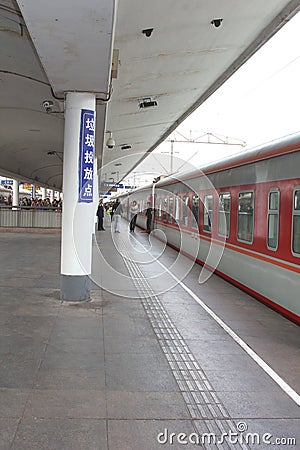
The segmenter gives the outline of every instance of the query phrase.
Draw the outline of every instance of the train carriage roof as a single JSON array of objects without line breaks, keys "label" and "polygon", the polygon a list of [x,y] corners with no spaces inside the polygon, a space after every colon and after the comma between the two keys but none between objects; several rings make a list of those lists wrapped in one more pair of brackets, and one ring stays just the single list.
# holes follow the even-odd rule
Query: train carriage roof
[{"label": "train carriage roof", "polygon": [[[299,151],[300,149],[300,132],[296,133],[292,134],[255,147],[218,161],[216,161],[205,166],[196,168],[195,169],[180,173],[180,180],[189,179],[199,175],[199,171],[206,175],[211,173],[218,172],[229,169],[276,157],[282,155]],[[162,179],[157,184],[158,187],[166,184],[177,182],[178,173]]]}]

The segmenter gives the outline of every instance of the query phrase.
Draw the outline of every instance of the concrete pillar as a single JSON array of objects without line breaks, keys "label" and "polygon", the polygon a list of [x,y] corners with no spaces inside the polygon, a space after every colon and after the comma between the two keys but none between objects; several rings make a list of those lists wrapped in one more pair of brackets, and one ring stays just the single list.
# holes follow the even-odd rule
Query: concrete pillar
[{"label": "concrete pillar", "polygon": [[94,164],[95,110],[95,95],[87,93],[77,93],[73,92],[66,95],[65,119],[64,148],[63,179],[63,202],[62,227],[61,264],[61,286],[60,299],[70,301],[90,300],[90,280],[92,256],[92,233],[94,226],[93,179]]},{"label": "concrete pillar", "polygon": [[54,199],[54,192],[51,188],[50,193],[50,202],[52,203]]},{"label": "concrete pillar", "polygon": [[46,189],[42,187],[41,188],[42,200],[45,200],[46,198]]},{"label": "concrete pillar", "polygon": [[19,181],[14,179],[13,180],[13,193],[12,206],[14,207],[18,207],[19,205]]}]

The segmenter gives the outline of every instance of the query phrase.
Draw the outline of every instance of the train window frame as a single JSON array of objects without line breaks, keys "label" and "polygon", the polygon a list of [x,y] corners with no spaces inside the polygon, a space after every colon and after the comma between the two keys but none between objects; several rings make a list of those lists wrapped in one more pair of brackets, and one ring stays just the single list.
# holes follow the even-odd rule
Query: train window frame
[{"label": "train window frame", "polygon": [[[200,202],[201,204],[200,196],[197,194],[193,194],[191,200],[191,228],[195,230],[199,230],[200,220]],[[194,216],[193,211],[193,203],[195,196],[198,200],[198,213],[197,217]]]},{"label": "train window frame", "polygon": [[179,226],[180,222],[180,206],[181,198],[179,194],[177,193],[175,193],[175,205],[174,203],[175,209],[174,219],[175,221],[175,225]]},{"label": "train window frame", "polygon": [[300,215],[300,207],[299,209],[295,208],[295,195],[298,190],[300,194],[300,186],[296,186],[293,190],[292,203],[292,220],[291,245],[291,249],[292,255],[298,258],[300,258],[300,251],[299,253],[295,252],[293,247],[294,241],[294,218],[295,216],[299,217]]},{"label": "train window frame", "polygon": [[174,220],[174,194],[172,193],[170,193],[168,197],[168,223],[172,224]]},{"label": "train window frame", "polygon": [[145,198],[141,199],[140,203],[138,203],[139,208],[139,212],[142,214],[144,214],[144,199]]},{"label": "train window frame", "polygon": [[[188,193],[184,194],[183,193],[182,200],[181,217],[181,226],[187,228],[189,228],[189,213],[190,197]],[[184,211],[185,205],[187,208],[187,214],[188,215],[184,216]],[[184,217],[188,218],[187,219],[186,224],[184,224]],[[186,199],[188,199],[188,203],[187,204],[185,203]]]},{"label": "train window frame", "polygon": [[[279,242],[279,232],[280,212],[280,189],[278,188],[272,188],[269,190],[268,197],[268,205],[267,224],[267,228],[266,243],[268,250],[273,251],[275,251],[274,252],[278,250]],[[277,238],[276,247],[271,247],[269,244],[269,232],[270,216],[272,215],[277,215],[278,218],[277,223]],[[270,206],[271,193],[278,193],[278,208],[276,209],[271,209]]]},{"label": "train window frame", "polygon": [[164,223],[168,223],[168,215],[169,217],[168,211],[169,199],[169,195],[166,195],[162,197],[162,220]]},{"label": "train window frame", "polygon": [[[210,234],[212,234],[213,221],[214,207],[214,197],[213,193],[208,193],[203,195],[203,211],[202,224],[202,228],[203,232]],[[206,207],[205,200],[205,199],[209,197],[211,197],[212,201],[211,218],[209,215],[209,213]],[[204,227],[206,226],[204,222],[206,216],[208,216],[210,219],[210,228],[209,230]]]},{"label": "train window frame", "polygon": [[[245,243],[249,245],[253,245],[255,233],[255,191],[252,189],[246,189],[238,192],[238,196],[237,199],[238,203],[237,214],[237,230],[236,228],[237,234],[237,241],[240,242]],[[239,204],[240,194],[244,194],[246,193],[252,193],[253,195],[253,225],[252,240],[250,241],[244,239],[240,239],[239,236]]]},{"label": "train window frame", "polygon": [[157,198],[157,205],[156,203],[155,201],[156,217],[158,221],[162,221],[162,197],[160,196],[155,197]]},{"label": "train window frame", "polygon": [[[219,200],[218,205],[218,235],[224,237],[228,238],[230,237],[231,227],[231,217],[232,199],[232,193],[229,191],[220,192],[218,195]],[[228,234],[222,234],[220,231],[220,224],[219,215],[221,211],[220,210],[220,197],[224,195],[229,195],[230,197],[230,202],[229,213],[228,211],[229,216],[228,227],[226,226],[226,232],[228,228]],[[226,220],[226,224],[227,226],[227,220],[226,213],[223,208],[222,211],[224,212]]]}]

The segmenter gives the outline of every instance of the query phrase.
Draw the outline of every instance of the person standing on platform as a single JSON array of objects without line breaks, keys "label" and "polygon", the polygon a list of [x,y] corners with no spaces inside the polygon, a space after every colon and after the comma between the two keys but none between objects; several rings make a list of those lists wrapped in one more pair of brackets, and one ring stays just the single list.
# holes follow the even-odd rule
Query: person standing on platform
[{"label": "person standing on platform", "polygon": [[147,203],[146,218],[146,229],[149,234],[150,234],[152,225],[152,210],[150,202]]},{"label": "person standing on platform", "polygon": [[123,213],[123,209],[119,199],[117,199],[112,208],[113,217],[114,229],[115,233],[120,233],[121,220],[121,216]]},{"label": "person standing on platform", "polygon": [[139,208],[136,201],[133,201],[130,210],[131,217],[130,224],[130,232],[134,232],[136,224],[137,217],[138,211],[139,213]]},{"label": "person standing on platform", "polygon": [[100,199],[96,215],[97,215],[98,219],[98,231],[105,231],[103,224],[104,215],[105,211],[102,198]]}]

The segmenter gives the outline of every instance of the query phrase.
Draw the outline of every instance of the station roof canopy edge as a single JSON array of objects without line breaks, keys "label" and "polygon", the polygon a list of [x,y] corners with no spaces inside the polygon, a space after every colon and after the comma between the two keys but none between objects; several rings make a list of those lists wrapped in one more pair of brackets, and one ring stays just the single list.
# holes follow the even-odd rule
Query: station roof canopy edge
[{"label": "station roof canopy edge", "polygon": [[[64,99],[66,91],[96,92],[97,104],[96,150],[102,175],[109,180],[118,163],[118,182],[166,138],[184,119],[200,105],[292,17],[300,10],[300,0],[253,0],[249,2],[230,0],[225,2],[200,0],[124,0],[117,2],[110,0],[63,1],[2,0],[0,7],[0,83],[1,87],[0,108],[0,175],[8,175],[60,190],[62,185],[62,169],[64,130]],[[116,146],[111,149],[105,146],[110,131]],[[47,111],[43,104],[46,100],[52,102],[51,111]]]}]

